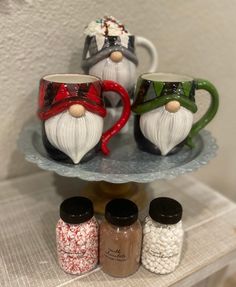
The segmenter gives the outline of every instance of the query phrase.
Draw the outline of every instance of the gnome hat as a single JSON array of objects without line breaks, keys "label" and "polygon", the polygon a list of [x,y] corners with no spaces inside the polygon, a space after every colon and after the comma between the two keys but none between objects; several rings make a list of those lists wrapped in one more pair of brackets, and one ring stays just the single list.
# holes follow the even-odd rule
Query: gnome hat
[{"label": "gnome hat", "polygon": [[77,104],[84,105],[85,109],[89,111],[97,114],[103,117],[107,116],[106,115],[106,110],[104,107],[104,103],[101,94],[101,84],[99,80],[93,82],[77,84],[67,83],[69,84],[53,82],[48,81],[43,78],[40,82],[39,95],[39,104],[38,115],[40,119],[44,121],[68,109],[72,105]]},{"label": "gnome hat", "polygon": [[136,65],[138,65],[138,61],[137,57],[135,53],[135,37],[128,32],[123,25],[119,22],[113,17],[106,17],[93,21],[87,26],[84,32],[87,36],[85,42],[83,53],[82,66],[83,70],[87,73],[90,67],[94,65],[98,62],[108,57],[112,52],[117,51],[121,51],[123,55],[131,61]]},{"label": "gnome hat", "polygon": [[152,81],[145,79],[141,76],[138,81],[135,91],[134,101],[132,107],[132,111],[137,114],[142,114],[144,113],[160,107],[166,104],[171,101],[175,100],[179,102],[184,107],[194,113],[197,111],[197,106],[195,103],[195,82],[193,81],[174,82],[156,81]]}]

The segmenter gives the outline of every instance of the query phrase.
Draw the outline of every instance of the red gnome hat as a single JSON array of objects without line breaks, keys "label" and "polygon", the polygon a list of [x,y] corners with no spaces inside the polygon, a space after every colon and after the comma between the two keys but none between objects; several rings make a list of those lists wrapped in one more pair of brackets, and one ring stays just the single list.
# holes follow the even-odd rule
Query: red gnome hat
[{"label": "red gnome hat", "polygon": [[68,109],[71,105],[78,104],[83,105],[86,110],[104,117],[106,116],[106,111],[102,97],[101,89],[101,85],[99,81],[97,81],[90,83],[72,84],[68,84],[52,82],[43,79],[40,81],[39,98],[39,106],[38,115],[41,120],[44,121]]}]

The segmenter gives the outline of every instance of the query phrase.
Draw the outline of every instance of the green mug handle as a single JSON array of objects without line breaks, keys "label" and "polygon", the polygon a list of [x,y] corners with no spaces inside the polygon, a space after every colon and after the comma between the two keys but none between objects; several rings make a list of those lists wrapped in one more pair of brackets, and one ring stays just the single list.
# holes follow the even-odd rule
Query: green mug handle
[{"label": "green mug handle", "polygon": [[187,140],[186,144],[190,147],[194,147],[193,141],[193,137],[211,121],[214,117],[217,112],[219,105],[219,96],[217,91],[214,85],[208,81],[203,79],[194,79],[196,85],[195,88],[197,90],[205,90],[210,93],[211,99],[211,103],[208,109],[204,115],[195,123],[193,125],[187,138]]}]

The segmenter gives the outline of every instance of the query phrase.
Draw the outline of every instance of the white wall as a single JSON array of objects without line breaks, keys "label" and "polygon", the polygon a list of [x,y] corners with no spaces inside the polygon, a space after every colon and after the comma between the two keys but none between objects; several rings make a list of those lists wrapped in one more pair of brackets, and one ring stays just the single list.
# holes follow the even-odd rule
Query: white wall
[{"label": "white wall", "polygon": [[[0,134],[0,153],[1,157],[0,174],[0,180],[37,171],[34,166],[25,162],[23,157],[17,149],[16,142],[19,133],[23,125],[34,117],[36,109],[38,81],[42,75],[55,72],[80,72],[80,61],[84,38],[82,33],[85,25],[91,20],[106,14],[111,14],[123,21],[134,34],[144,36],[152,40],[158,48],[160,59],[159,70],[178,72],[208,79],[217,86],[221,97],[221,106],[217,118],[208,126],[217,139],[220,147],[218,157],[194,175],[233,197],[236,185],[234,173],[236,168],[235,153],[235,109],[236,101],[235,88],[236,66],[236,39],[235,35],[236,19],[235,15],[236,7],[236,1],[230,0],[221,1],[209,0],[197,0],[193,1],[181,0],[151,0],[147,1],[135,0],[124,1],[118,0],[114,1],[106,0],[102,1],[66,0],[0,0],[0,87],[1,91]],[[148,63],[144,60],[143,64],[139,68],[143,73]],[[138,50],[138,55],[144,55],[142,51]]]}]

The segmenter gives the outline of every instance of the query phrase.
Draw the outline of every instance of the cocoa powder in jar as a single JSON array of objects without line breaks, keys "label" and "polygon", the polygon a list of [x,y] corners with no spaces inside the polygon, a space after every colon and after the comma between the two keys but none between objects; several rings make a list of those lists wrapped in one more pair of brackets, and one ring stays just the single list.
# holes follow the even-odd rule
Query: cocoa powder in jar
[{"label": "cocoa powder in jar", "polygon": [[132,201],[125,199],[114,199],[107,204],[105,212],[105,219],[100,226],[100,263],[103,271],[108,274],[115,277],[126,277],[136,272],[139,267],[141,249],[142,233],[142,228],[138,218],[138,208]]}]

